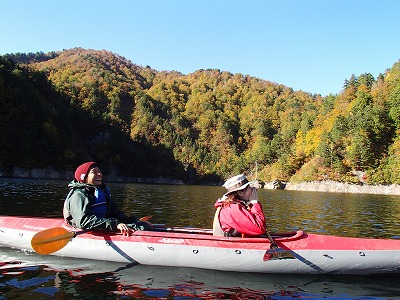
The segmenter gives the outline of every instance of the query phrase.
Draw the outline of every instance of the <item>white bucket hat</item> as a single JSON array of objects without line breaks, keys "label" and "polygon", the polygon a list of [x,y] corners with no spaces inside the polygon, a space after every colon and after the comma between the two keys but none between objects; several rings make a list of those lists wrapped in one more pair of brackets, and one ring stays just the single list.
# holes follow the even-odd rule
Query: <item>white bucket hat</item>
[{"label": "white bucket hat", "polygon": [[239,174],[241,175],[237,175],[227,180],[222,186],[226,188],[227,190],[227,192],[223,195],[227,195],[233,192],[238,191],[244,189],[249,185],[255,183],[248,181],[248,180],[244,174]]}]

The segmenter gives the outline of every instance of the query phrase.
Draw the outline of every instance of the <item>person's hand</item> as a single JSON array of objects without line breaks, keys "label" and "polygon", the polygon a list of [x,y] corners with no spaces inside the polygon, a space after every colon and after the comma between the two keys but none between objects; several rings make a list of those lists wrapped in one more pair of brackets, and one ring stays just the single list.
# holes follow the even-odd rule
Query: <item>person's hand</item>
[{"label": "person's hand", "polygon": [[251,193],[249,197],[249,201],[250,203],[254,203],[258,202],[258,198],[257,189],[254,187],[253,186]]},{"label": "person's hand", "polygon": [[135,231],[133,230],[128,226],[124,223],[120,223],[117,225],[117,229],[119,229],[124,236],[129,236]]}]

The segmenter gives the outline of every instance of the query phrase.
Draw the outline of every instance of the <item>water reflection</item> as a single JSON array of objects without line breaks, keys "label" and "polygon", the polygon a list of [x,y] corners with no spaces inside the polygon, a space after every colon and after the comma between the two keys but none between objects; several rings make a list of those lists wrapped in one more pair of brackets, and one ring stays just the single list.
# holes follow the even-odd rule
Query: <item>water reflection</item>
[{"label": "water reflection", "polygon": [[225,272],[185,268],[179,268],[135,265],[135,266],[112,263],[44,256],[0,248],[0,295],[6,295],[8,299],[20,297],[23,290],[24,298],[57,299],[114,299],[118,297],[126,297],[140,299],[272,299],[307,298],[315,299],[332,297],[337,299],[354,297],[367,296],[371,299],[395,299],[400,293],[400,288],[398,284],[399,276],[387,276],[365,277],[359,276],[279,275],[244,273]]},{"label": "water reflection", "polygon": [[223,187],[192,186],[184,185],[175,186],[169,185],[159,186],[161,185],[153,185],[137,184],[133,185],[119,184],[111,184],[114,199],[122,204],[123,210],[137,212],[141,215],[151,215],[154,222],[178,226],[210,227],[215,210],[213,206],[216,199],[222,195]]},{"label": "water reflection", "polygon": [[368,237],[391,238],[398,237],[400,233],[399,229],[400,199],[398,195],[393,196],[387,195],[347,194],[333,193],[282,191],[262,191],[266,201],[265,209],[267,212],[268,221],[270,229],[275,230],[280,230],[284,229],[289,230],[301,229],[309,232],[344,236],[359,237]]},{"label": "water reflection", "polygon": [[1,214],[6,215],[44,216],[49,217],[62,217],[62,212],[61,207],[66,194],[67,181],[51,180],[0,178],[0,200]]},{"label": "water reflection", "polygon": [[[37,299],[112,299],[119,298],[164,299],[243,299],[340,298],[394,299],[400,295],[399,276],[364,277],[360,276],[301,276],[236,273],[189,269],[146,266],[133,266],[107,262],[72,259],[38,255],[0,247],[0,299],[24,298]],[[309,232],[358,237],[400,238],[400,196],[344,194],[313,192],[259,190],[259,197],[266,213],[269,229],[275,231],[301,229]],[[178,186],[110,183],[113,198],[123,210],[140,216],[151,215],[153,222],[177,226],[210,227],[215,210],[213,204],[224,192],[224,188],[213,186]],[[5,215],[23,215],[43,217],[61,217],[63,201],[67,193],[67,181],[0,178],[0,214]]]},{"label": "water reflection", "polygon": [[[400,238],[400,196],[396,195],[349,194],[314,192],[259,190],[259,198],[264,208],[269,229],[273,231],[280,231],[301,229],[308,232],[335,235],[357,237]],[[151,215],[151,222],[166,224],[172,226],[211,227],[215,210],[212,204],[226,191],[223,187],[215,186],[162,185],[110,183],[113,198],[125,212],[140,216]],[[48,217],[61,217],[63,201],[67,193],[68,181],[21,179],[2,179],[0,181],[0,200],[1,214],[8,215],[22,215]]]}]

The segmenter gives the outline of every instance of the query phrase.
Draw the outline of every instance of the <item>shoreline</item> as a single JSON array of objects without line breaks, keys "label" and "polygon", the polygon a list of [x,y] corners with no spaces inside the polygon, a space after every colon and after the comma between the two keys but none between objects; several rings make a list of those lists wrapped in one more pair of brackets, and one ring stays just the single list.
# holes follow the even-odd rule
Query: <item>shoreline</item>
[{"label": "shoreline", "polygon": [[[338,182],[330,180],[293,183],[286,183],[276,180],[265,184],[263,189],[275,189],[297,191],[322,192],[349,193],[370,194],[393,195],[400,195],[400,185],[393,184],[389,185],[379,185],[357,184]],[[34,169],[29,169],[14,167],[10,175],[0,169],[0,178],[4,177],[19,178],[46,179],[63,179],[72,180],[73,176],[73,172],[61,172],[51,168],[42,169],[38,168]],[[161,184],[169,184],[180,185],[185,184],[182,180],[178,179],[163,177],[146,178],[134,177],[124,177],[113,174],[107,176],[107,181],[112,182],[140,183]]]},{"label": "shoreline", "polygon": [[[283,189],[285,190],[298,191],[324,192],[347,193],[372,194],[391,195],[400,195],[400,185],[370,185],[364,184],[362,185],[338,182],[327,180],[325,181],[316,181],[296,183],[286,183]],[[275,189],[274,185],[270,183],[266,184],[264,188],[269,189]]]}]

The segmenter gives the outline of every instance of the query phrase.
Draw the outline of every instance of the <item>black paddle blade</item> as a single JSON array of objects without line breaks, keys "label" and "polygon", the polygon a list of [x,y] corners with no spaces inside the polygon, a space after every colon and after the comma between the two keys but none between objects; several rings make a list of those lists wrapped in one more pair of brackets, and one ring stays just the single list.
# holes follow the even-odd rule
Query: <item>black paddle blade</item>
[{"label": "black paddle blade", "polygon": [[278,247],[276,248],[272,248],[266,251],[263,258],[264,261],[273,260],[291,259],[295,259],[295,256],[290,252],[292,251],[286,250]]}]

